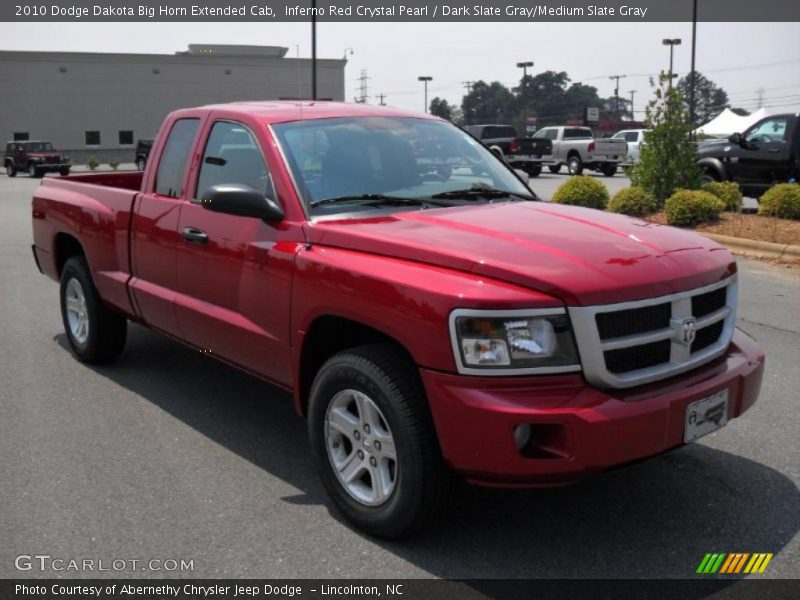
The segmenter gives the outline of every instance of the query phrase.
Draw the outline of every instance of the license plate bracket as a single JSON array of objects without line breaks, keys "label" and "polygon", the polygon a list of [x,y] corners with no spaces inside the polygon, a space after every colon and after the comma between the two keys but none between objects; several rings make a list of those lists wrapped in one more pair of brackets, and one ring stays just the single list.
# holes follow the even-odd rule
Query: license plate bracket
[{"label": "license plate bracket", "polygon": [[729,389],[724,389],[712,395],[693,402],[687,406],[685,417],[684,443],[690,443],[725,426],[728,420]]}]

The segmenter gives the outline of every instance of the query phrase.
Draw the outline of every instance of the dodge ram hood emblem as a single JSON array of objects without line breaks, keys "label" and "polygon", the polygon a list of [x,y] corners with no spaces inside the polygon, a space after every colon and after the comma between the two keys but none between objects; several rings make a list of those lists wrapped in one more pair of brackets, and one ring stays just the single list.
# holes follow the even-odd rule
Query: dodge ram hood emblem
[{"label": "dodge ram hood emblem", "polygon": [[696,337],[697,326],[695,318],[686,318],[680,324],[677,333],[678,341],[685,346],[690,346],[694,341]]}]

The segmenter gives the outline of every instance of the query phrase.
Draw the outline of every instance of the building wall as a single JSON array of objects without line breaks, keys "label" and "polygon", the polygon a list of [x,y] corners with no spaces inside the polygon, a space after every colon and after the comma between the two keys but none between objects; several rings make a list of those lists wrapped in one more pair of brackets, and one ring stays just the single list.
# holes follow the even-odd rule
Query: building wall
[{"label": "building wall", "polygon": [[[272,55],[213,54],[144,55],[0,51],[0,142],[11,141],[15,132],[29,132],[29,139],[48,140],[69,155],[74,163],[84,162],[92,154],[104,162],[115,156],[124,162],[132,161],[137,139],[153,138],[166,115],[176,109],[213,103],[249,100],[311,98],[311,60],[284,58],[285,49],[274,47]],[[344,100],[344,60],[318,60],[318,97],[322,99]],[[85,131],[100,131],[100,146],[86,146]],[[120,145],[118,135],[121,130],[133,131],[133,145]]]}]

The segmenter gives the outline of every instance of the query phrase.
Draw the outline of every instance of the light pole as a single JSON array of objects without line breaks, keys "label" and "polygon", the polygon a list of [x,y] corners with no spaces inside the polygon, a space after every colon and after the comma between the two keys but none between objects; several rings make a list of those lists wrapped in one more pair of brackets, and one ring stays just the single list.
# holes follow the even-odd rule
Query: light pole
[{"label": "light pole", "polygon": [[430,76],[419,76],[417,81],[422,81],[424,84],[424,93],[425,113],[429,112],[428,111],[428,82],[434,79]]},{"label": "light pole", "polygon": [[673,60],[674,46],[681,44],[681,38],[665,38],[662,40],[662,44],[670,47],[670,55],[669,78],[669,87],[672,88],[673,72]]},{"label": "light pole", "polygon": [[535,66],[533,61],[523,61],[516,63],[517,68],[523,68],[522,89],[521,88],[523,104],[523,137],[526,137],[527,133],[527,101],[528,103],[527,94],[527,68]]},{"label": "light pole", "polygon": [[689,98],[689,104],[690,122],[693,128],[695,125],[695,82],[696,76],[695,72],[696,46],[697,20],[697,16],[698,0],[693,0],[692,40],[691,57],[690,83]]}]

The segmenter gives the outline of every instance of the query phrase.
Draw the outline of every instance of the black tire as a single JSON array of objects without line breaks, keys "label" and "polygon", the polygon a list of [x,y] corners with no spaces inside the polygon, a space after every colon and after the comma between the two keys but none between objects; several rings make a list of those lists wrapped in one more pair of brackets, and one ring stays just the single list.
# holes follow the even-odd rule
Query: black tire
[{"label": "black tire", "polygon": [[613,177],[616,173],[618,168],[616,164],[607,164],[602,167],[602,172],[605,176],[609,177]]},{"label": "black tire", "polygon": [[559,164],[557,165],[552,165],[548,166],[549,171],[554,174],[555,174],[559,173],[561,169],[561,165]]},{"label": "black tire", "polygon": [[[125,345],[127,330],[127,319],[108,308],[101,299],[94,285],[87,262],[83,256],[76,256],[67,260],[61,275],[60,300],[62,319],[67,339],[75,355],[82,361],[89,363],[100,363],[109,361],[117,357],[122,351]],[[82,291],[85,302],[85,311],[88,318],[88,334],[83,342],[76,338],[70,326],[66,305],[67,301],[67,286],[71,280],[76,281]]]},{"label": "black tire", "polygon": [[532,165],[534,166],[529,166],[526,171],[530,178],[538,178],[542,171],[542,167],[539,165]]},{"label": "black tire", "polygon": [[59,170],[60,175],[63,176],[69,176],[70,172],[70,167],[61,167]]},{"label": "black tire", "polygon": [[579,155],[573,155],[568,158],[568,165],[567,163],[569,173],[574,176],[581,175],[583,171],[583,164]]},{"label": "black tire", "polygon": [[140,158],[136,160],[136,166],[139,171],[144,171],[146,166],[146,160]]},{"label": "black tire", "polygon": [[17,173],[17,169],[11,161],[7,161],[5,167],[7,176],[10,177],[15,177]]},{"label": "black tire", "polygon": [[39,168],[38,169],[34,163],[29,163],[27,170],[29,177],[34,178],[38,178],[42,177],[42,174]]},{"label": "black tire", "polygon": [[[414,533],[438,515],[451,502],[458,479],[444,464],[426,398],[416,366],[402,351],[389,344],[375,344],[359,347],[336,354],[322,366],[315,378],[309,397],[308,425],[311,448],[323,485],[335,505],[348,521],[361,530],[380,537],[394,539]],[[394,440],[397,458],[395,487],[382,505],[370,506],[354,498],[340,482],[329,457],[326,434],[326,421],[329,406],[337,395],[344,390],[354,390],[368,396],[381,411]],[[368,447],[366,436],[363,444]]]},{"label": "black tire", "polygon": [[700,178],[702,186],[707,183],[720,181],[722,179],[718,175],[714,170],[709,168],[710,169],[704,169]]}]

